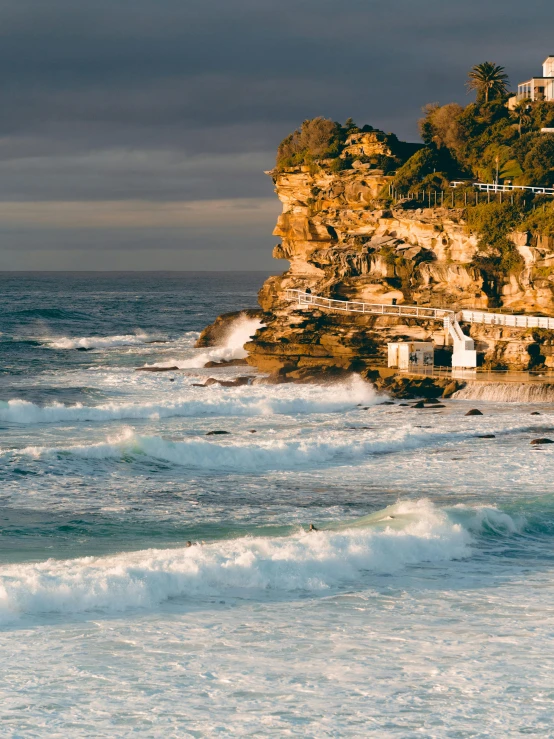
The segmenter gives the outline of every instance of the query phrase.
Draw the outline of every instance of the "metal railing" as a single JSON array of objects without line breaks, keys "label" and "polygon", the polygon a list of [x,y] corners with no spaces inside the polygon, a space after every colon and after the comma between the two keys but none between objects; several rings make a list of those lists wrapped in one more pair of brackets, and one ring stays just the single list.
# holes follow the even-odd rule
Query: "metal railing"
[{"label": "metal railing", "polygon": [[446,319],[455,325],[456,320],[472,324],[481,324],[522,328],[542,328],[554,331],[554,318],[550,317],[521,314],[507,314],[465,310],[457,311],[440,308],[433,308],[410,305],[376,304],[357,301],[350,301],[328,298],[311,294],[298,289],[286,289],[286,299],[295,300],[302,306],[310,306],[329,309],[349,313],[358,313],[376,315],[382,315],[443,321]]},{"label": "metal railing", "polygon": [[307,293],[297,289],[287,289],[286,294],[287,299],[297,300],[300,305],[324,308],[353,313],[363,313],[377,315],[385,315],[418,318],[443,321],[445,317],[454,317],[454,311],[440,308],[432,308],[410,305],[375,304],[358,301],[350,301],[327,298]]},{"label": "metal railing", "polygon": [[470,185],[483,192],[507,192],[522,191],[531,192],[534,194],[543,194],[554,195],[554,188],[550,187],[546,187],[520,186],[508,184],[486,183],[475,182],[469,183],[466,181],[451,181],[450,186],[454,188],[462,186],[466,186]]},{"label": "metal railing", "polygon": [[520,314],[508,314],[490,313],[482,311],[472,311],[462,310],[458,315],[458,320],[474,324],[482,324],[522,328],[542,328],[550,330],[554,330],[554,318],[539,316]]}]

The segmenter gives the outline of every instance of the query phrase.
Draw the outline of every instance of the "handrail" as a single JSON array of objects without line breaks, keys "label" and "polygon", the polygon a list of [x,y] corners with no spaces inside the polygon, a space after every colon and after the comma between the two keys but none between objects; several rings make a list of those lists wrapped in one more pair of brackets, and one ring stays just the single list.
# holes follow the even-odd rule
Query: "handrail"
[{"label": "handrail", "polygon": [[521,314],[508,314],[490,313],[483,311],[472,311],[462,310],[458,316],[458,320],[473,324],[477,323],[482,324],[521,328],[542,328],[550,330],[554,330],[554,318],[544,316],[540,316]]},{"label": "handrail", "polygon": [[286,289],[286,295],[287,299],[298,301],[299,305],[319,307],[353,313],[396,316],[433,320],[447,320],[453,324],[457,321],[473,324],[482,324],[520,328],[542,328],[554,331],[554,318],[550,317],[520,314],[513,314],[491,313],[485,311],[465,310],[457,311],[441,308],[433,308],[411,305],[397,305],[377,303],[367,303],[360,301],[350,301],[327,298],[311,294],[298,289]]},{"label": "handrail", "polygon": [[490,192],[512,192],[518,190],[532,192],[536,194],[545,194],[554,195],[554,188],[550,187],[532,186],[520,186],[508,184],[487,183],[473,182],[472,183],[461,181],[451,181],[450,186],[454,188],[461,186],[465,186],[470,185],[479,189],[479,191]]},{"label": "handrail", "polygon": [[286,294],[287,299],[297,299],[300,305],[310,305],[348,312],[421,318],[443,320],[447,317],[454,317],[454,311],[440,308],[431,308],[413,305],[399,305],[374,303],[366,303],[359,301],[349,301],[327,298],[307,293],[297,289],[287,289]]}]

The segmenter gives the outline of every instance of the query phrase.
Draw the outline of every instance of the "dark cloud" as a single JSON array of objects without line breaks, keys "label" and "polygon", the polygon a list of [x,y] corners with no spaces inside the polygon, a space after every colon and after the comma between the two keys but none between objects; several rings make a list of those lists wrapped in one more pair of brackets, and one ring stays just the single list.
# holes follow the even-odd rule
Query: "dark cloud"
[{"label": "dark cloud", "polygon": [[268,196],[272,185],[260,171],[271,166],[277,142],[305,118],[320,114],[343,120],[349,116],[416,141],[418,117],[425,102],[468,101],[463,84],[469,66],[486,58],[507,66],[513,83],[539,72],[544,55],[554,52],[551,41],[554,6],[550,0],[466,0],[456,3],[437,0],[258,0],[97,0],[89,3],[66,0],[4,0],[0,5],[0,82],[3,96],[0,117],[0,201],[117,199],[188,200]]}]

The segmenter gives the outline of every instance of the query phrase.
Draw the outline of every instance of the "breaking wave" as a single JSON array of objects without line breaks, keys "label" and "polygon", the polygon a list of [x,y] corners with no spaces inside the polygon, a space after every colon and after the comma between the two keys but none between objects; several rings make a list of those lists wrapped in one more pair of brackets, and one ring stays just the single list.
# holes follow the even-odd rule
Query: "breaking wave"
[{"label": "breaking wave", "polygon": [[44,406],[20,399],[14,399],[7,402],[0,402],[0,421],[22,424],[45,423],[150,419],[176,417],[229,416],[260,416],[278,414],[300,414],[336,412],[354,407],[359,403],[370,404],[379,402],[379,398],[371,386],[355,376],[351,381],[324,388],[319,387],[303,388],[299,386],[261,386],[255,387],[190,389],[186,395],[172,401],[163,401],[148,403],[108,403],[95,406],[55,404]]},{"label": "breaking wave", "polygon": [[154,343],[164,343],[168,340],[164,337],[138,332],[134,334],[119,335],[100,337],[102,336],[80,337],[61,337],[54,339],[48,339],[46,343],[49,348],[61,350],[82,349],[106,349],[115,347],[130,346],[136,346]]},{"label": "breaking wave", "polygon": [[298,532],[284,537],[248,537],[186,548],[141,551],[104,557],[89,557],[63,561],[48,560],[40,563],[10,565],[0,568],[0,619],[8,621],[27,615],[97,611],[120,612],[130,608],[154,606],[171,598],[221,594],[239,590],[254,597],[261,591],[286,592],[308,591],[325,592],[344,584],[355,582],[372,573],[395,573],[411,565],[426,563],[441,563],[470,557],[474,538],[470,532],[428,501],[399,503],[359,521],[315,533]]},{"label": "breaking wave", "polygon": [[198,470],[249,472],[303,468],[311,468],[326,464],[342,465],[356,463],[374,455],[400,452],[468,437],[467,434],[444,434],[404,428],[389,430],[385,435],[366,434],[364,438],[354,441],[339,432],[330,432],[321,440],[311,438],[279,439],[264,440],[254,443],[244,441],[244,437],[231,435],[228,441],[218,442],[202,438],[195,438],[176,441],[165,439],[159,436],[141,436],[129,427],[117,436],[110,437],[104,442],[94,444],[63,447],[28,447],[17,452],[41,459],[69,456],[86,460],[112,459],[123,460],[147,458]]}]

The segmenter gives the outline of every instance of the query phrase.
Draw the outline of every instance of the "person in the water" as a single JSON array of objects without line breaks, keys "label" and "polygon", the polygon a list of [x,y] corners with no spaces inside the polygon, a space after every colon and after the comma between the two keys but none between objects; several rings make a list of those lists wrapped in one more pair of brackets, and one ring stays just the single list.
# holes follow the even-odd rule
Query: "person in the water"
[{"label": "person in the water", "polygon": [[317,532],[318,530],[313,523],[310,523],[309,527],[309,531],[312,532],[312,531]]}]

